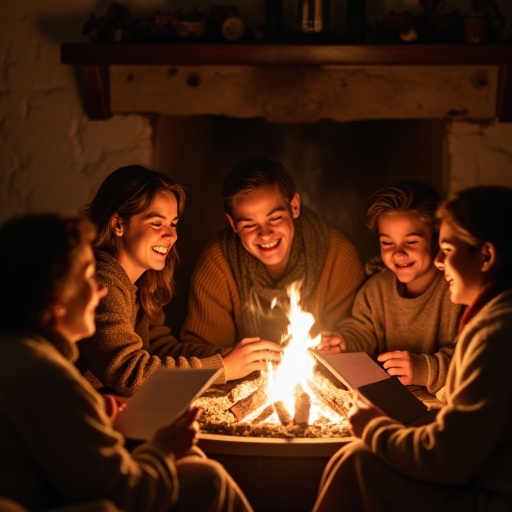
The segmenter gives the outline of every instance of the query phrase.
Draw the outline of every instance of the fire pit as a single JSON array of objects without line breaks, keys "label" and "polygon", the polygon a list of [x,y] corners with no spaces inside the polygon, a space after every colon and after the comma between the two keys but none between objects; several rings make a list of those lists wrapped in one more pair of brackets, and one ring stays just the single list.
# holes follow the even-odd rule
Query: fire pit
[{"label": "fire pit", "polygon": [[199,437],[199,446],[212,458],[222,463],[243,490],[257,512],[284,511],[292,512],[309,511],[313,506],[323,470],[332,455],[353,438],[345,415],[352,402],[352,393],[333,383],[322,371],[317,371],[315,378],[325,410],[333,406],[337,409],[326,416],[322,415],[310,423],[297,422],[281,413],[281,419],[276,410],[264,420],[261,412],[270,406],[261,405],[238,421],[236,416],[248,405],[254,405],[261,393],[263,377],[255,375],[242,382],[210,388],[195,404],[204,409],[199,419],[201,430]]},{"label": "fire pit", "polygon": [[199,419],[201,430],[198,444],[211,458],[220,461],[239,484],[257,512],[284,511],[295,512],[312,510],[322,473],[331,456],[342,446],[351,440],[351,431],[345,415],[352,404],[353,394],[317,368],[311,349],[320,342],[309,335],[315,319],[299,307],[298,287],[292,286],[288,291],[290,301],[288,334],[284,337],[282,360],[278,366],[268,363],[266,372],[252,376],[244,381],[209,389],[196,403],[203,411]]}]

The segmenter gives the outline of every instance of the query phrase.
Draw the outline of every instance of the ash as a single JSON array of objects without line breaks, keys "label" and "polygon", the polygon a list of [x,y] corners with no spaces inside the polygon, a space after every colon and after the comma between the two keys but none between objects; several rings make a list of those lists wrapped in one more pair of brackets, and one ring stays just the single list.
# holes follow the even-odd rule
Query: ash
[{"label": "ash", "polygon": [[313,423],[308,425],[301,425],[291,422],[286,425],[278,423],[263,422],[256,424],[243,421],[237,422],[234,416],[229,409],[240,400],[249,396],[263,384],[263,378],[257,373],[242,381],[234,381],[224,385],[210,387],[194,404],[202,409],[199,419],[201,433],[249,437],[282,438],[332,438],[347,437],[353,435],[346,417],[347,413],[353,402],[354,396],[352,392],[335,384],[324,373],[316,372],[314,379],[315,383],[321,387],[324,397],[336,403],[337,408],[343,415],[333,415],[337,420],[321,417]]}]

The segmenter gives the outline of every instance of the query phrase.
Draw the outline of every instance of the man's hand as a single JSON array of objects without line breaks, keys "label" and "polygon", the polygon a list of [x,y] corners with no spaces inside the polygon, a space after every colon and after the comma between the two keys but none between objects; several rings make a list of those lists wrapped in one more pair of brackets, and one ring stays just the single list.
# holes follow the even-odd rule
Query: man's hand
[{"label": "man's hand", "polygon": [[260,371],[266,369],[269,362],[279,363],[281,359],[282,346],[272,341],[264,341],[257,337],[253,338],[243,338],[223,359],[226,381],[242,378],[255,371]]},{"label": "man's hand", "polygon": [[321,339],[320,344],[313,350],[319,354],[327,354],[340,353],[346,351],[346,344],[342,336],[337,333],[321,332]]},{"label": "man's hand", "polygon": [[357,393],[357,397],[355,402],[347,414],[347,418],[351,425],[354,436],[361,437],[365,427],[373,419],[382,416],[388,416],[383,411],[372,403],[359,393]]}]

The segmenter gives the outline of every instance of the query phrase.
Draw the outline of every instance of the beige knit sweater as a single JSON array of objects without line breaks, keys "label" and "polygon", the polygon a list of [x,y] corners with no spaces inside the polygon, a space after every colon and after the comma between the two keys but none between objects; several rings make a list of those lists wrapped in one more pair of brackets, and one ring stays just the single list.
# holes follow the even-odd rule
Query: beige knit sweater
[{"label": "beige knit sweater", "polygon": [[362,287],[355,299],[351,318],[345,320],[340,326],[338,331],[346,341],[347,351],[363,351],[374,357],[383,352],[397,350],[405,350],[413,352],[414,384],[426,386],[429,392],[434,393],[444,386],[452,354],[463,307],[450,302],[449,287],[440,271],[426,292],[416,298],[404,298],[399,295],[397,288],[397,279],[394,273],[386,269],[370,278]]},{"label": "beige knit sweater", "polygon": [[164,323],[164,314],[162,310],[159,323],[151,325],[146,316],[140,313],[136,297],[137,290],[122,267],[114,257],[100,252],[97,256],[97,279],[108,287],[108,294],[101,302],[97,310],[97,327],[95,335],[79,343],[80,356],[77,366],[96,389],[105,387],[111,392],[124,396],[130,396],[139,388],[152,373],[161,367],[200,368],[224,368],[219,348],[203,343],[182,343],[173,336],[169,328]]}]

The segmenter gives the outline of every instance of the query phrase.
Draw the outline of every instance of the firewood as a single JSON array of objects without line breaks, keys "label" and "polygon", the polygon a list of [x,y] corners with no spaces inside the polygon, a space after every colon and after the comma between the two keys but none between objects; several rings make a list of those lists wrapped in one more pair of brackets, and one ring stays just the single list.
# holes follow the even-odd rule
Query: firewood
[{"label": "firewood", "polygon": [[238,422],[242,420],[247,416],[260,407],[268,400],[266,393],[260,388],[251,394],[243,399],[239,400],[236,404],[229,408],[230,411]]},{"label": "firewood", "polygon": [[286,426],[287,425],[292,422],[292,418],[282,401],[277,401],[273,403],[273,405],[275,410],[282,425]]},{"label": "firewood", "polygon": [[342,399],[338,404],[337,397],[334,395],[329,395],[316,384],[312,380],[308,380],[308,384],[315,395],[323,404],[331,408],[335,412],[341,416],[346,417],[347,410]]},{"label": "firewood", "polygon": [[307,425],[309,423],[309,419],[311,404],[311,400],[309,395],[305,392],[301,386],[297,386],[297,388],[294,393],[295,397],[295,415],[293,420],[295,424],[303,426]]},{"label": "firewood", "polygon": [[252,422],[254,424],[258,424],[262,422],[271,416],[274,412],[274,408],[272,404],[265,407]]}]

